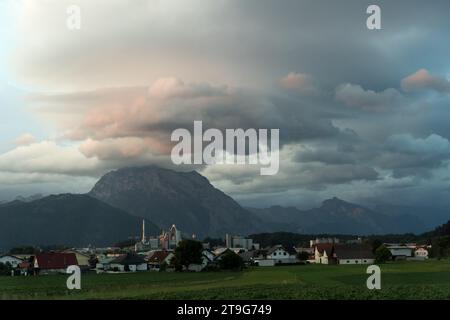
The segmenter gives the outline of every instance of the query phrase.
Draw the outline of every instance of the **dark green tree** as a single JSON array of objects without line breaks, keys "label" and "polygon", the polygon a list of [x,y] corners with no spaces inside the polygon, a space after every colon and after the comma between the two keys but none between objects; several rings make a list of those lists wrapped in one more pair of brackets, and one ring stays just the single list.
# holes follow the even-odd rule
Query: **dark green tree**
[{"label": "dark green tree", "polygon": [[375,253],[378,248],[383,244],[381,240],[377,239],[372,239],[374,240],[370,241],[370,244],[372,248],[372,252]]},{"label": "dark green tree", "polygon": [[174,257],[170,260],[171,265],[175,267],[175,270],[180,271],[185,267],[186,270],[190,264],[202,264],[202,255],[203,247],[201,243],[197,241],[191,240],[182,240],[178,245],[174,253]]},{"label": "dark green tree", "polygon": [[380,245],[375,251],[375,259],[376,263],[383,263],[387,261],[391,260],[392,256],[390,250],[383,245]]},{"label": "dark green tree", "polygon": [[220,257],[219,264],[220,268],[224,270],[241,270],[244,266],[244,262],[242,258],[237,254],[231,251],[227,251]]}]

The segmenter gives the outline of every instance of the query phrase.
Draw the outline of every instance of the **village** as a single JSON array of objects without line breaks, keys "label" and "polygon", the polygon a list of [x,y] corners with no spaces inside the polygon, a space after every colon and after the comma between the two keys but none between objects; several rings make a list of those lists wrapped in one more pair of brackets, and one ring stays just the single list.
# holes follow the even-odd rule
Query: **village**
[{"label": "village", "polygon": [[[94,248],[94,247],[44,251],[34,254],[17,254],[7,253],[0,256],[0,266],[10,269],[11,276],[33,276],[65,273],[68,267],[74,265],[79,266],[82,272],[107,273],[160,272],[176,271],[173,261],[176,249],[182,241],[195,240],[195,234],[189,239],[184,239],[180,230],[174,224],[168,232],[163,231],[159,236],[146,237],[145,221],[142,221],[142,238],[131,246],[121,248],[117,247]],[[207,242],[201,242],[201,261],[187,265],[181,271],[195,272],[220,270],[222,258],[228,255],[237,256],[243,267],[249,266],[272,267],[279,265],[317,264],[332,265],[347,265],[364,264],[369,265],[379,262],[373,249],[360,238],[344,241],[335,237],[310,239],[309,247],[295,246],[289,247],[278,245],[262,248],[250,238],[237,235],[226,234],[224,244],[213,246]],[[431,246],[417,245],[413,243],[384,243],[379,246],[386,251],[384,255],[386,260],[427,260]]]}]

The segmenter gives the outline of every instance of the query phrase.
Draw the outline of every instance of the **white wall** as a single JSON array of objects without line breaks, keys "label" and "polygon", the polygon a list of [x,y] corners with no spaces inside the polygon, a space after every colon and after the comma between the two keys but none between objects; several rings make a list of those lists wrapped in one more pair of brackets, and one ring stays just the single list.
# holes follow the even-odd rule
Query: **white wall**
[{"label": "white wall", "polygon": [[372,264],[376,261],[373,259],[338,259],[338,263],[341,264]]},{"label": "white wall", "polygon": [[411,256],[412,250],[413,249],[407,248],[388,248],[393,256],[407,256],[407,257]]},{"label": "white wall", "polygon": [[273,266],[275,265],[275,261],[271,259],[262,259],[260,260],[255,260],[255,263],[259,264],[258,265],[258,266],[265,267]]}]

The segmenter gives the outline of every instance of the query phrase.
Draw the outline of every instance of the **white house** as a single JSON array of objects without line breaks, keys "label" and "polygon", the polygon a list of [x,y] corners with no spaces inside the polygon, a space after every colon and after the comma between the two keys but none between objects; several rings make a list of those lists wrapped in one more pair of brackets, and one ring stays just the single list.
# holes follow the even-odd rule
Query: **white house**
[{"label": "white house", "polygon": [[17,268],[18,265],[23,262],[23,260],[15,256],[11,255],[3,255],[1,256],[0,257],[0,263],[3,264],[8,264],[12,266],[13,268]]},{"label": "white house", "polygon": [[276,264],[296,263],[298,261],[294,252],[288,252],[283,246],[279,245],[276,246],[272,247],[267,251],[266,259],[274,260]]},{"label": "white house", "polygon": [[401,259],[405,259],[409,257],[412,257],[413,255],[414,248],[410,247],[410,246],[394,244],[384,244],[391,253],[394,260]]},{"label": "white house", "polygon": [[328,264],[331,262],[330,259],[333,255],[334,245],[331,243],[320,243],[314,245],[314,262],[320,264]]},{"label": "white house", "polygon": [[428,259],[428,254],[429,254],[428,250],[422,247],[418,247],[414,252],[414,257],[417,259],[424,260]]}]

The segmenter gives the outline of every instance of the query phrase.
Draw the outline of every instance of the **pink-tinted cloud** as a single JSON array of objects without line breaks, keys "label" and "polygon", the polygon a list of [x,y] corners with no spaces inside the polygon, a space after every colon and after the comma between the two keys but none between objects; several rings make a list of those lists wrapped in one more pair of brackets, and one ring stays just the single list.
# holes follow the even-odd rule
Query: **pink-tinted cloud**
[{"label": "pink-tinted cloud", "polygon": [[431,74],[427,69],[421,69],[416,72],[403,79],[401,82],[402,89],[407,92],[421,90],[431,90],[436,91],[442,93],[446,93],[450,92],[450,82],[446,79],[440,76]]},{"label": "pink-tinted cloud", "polygon": [[308,74],[291,72],[283,78],[280,81],[281,86],[286,89],[293,90],[305,95],[316,95],[320,91],[316,87],[312,76]]}]

